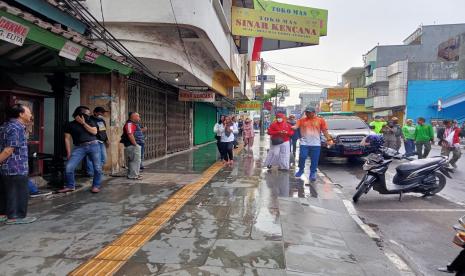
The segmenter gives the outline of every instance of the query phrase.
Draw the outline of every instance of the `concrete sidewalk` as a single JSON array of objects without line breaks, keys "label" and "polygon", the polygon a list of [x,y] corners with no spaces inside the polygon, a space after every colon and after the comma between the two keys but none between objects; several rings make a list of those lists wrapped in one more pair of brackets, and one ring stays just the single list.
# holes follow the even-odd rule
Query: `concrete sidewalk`
[{"label": "concrete sidewalk", "polygon": [[[224,168],[217,174],[194,196],[147,242],[122,266],[116,275],[382,275],[399,275],[397,271],[374,241],[368,237],[349,215],[340,195],[326,178],[319,178],[317,182],[309,186],[304,184],[304,180],[293,177],[293,173],[274,170],[270,172],[262,168],[268,142],[257,138],[253,156],[242,153],[237,159],[233,168]],[[31,205],[31,215],[38,215],[40,220],[31,225],[13,226],[0,225],[0,275],[63,275],[71,271],[90,258],[162,203],[182,187],[202,178],[202,173],[216,161],[216,145],[212,144],[151,164],[144,173],[144,180],[140,182],[130,181],[124,178],[114,178],[109,180],[100,194],[93,195],[85,191]]]}]

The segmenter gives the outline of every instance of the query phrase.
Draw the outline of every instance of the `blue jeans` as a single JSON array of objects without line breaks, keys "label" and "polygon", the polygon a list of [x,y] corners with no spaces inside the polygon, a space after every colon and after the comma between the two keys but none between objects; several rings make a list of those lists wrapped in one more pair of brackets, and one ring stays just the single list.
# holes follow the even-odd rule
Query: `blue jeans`
[{"label": "blue jeans", "polygon": [[92,187],[100,188],[101,182],[101,178],[102,170],[100,158],[100,147],[99,143],[92,144],[81,146],[75,146],[71,154],[71,156],[66,165],[66,169],[65,174],[67,187],[73,189],[75,188],[75,169],[83,159],[87,156],[89,156],[93,164],[94,171],[93,172],[93,180]]},{"label": "blue jeans", "polygon": [[34,194],[38,192],[39,191],[38,189],[33,182],[29,179],[28,180],[28,184],[29,194]]},{"label": "blue jeans", "polygon": [[[101,164],[102,169],[106,161],[107,157],[107,155],[105,143],[101,142],[98,143],[99,147],[99,151]],[[86,171],[89,176],[93,176],[94,175],[94,171],[93,164],[89,156],[87,156],[86,159]]]},{"label": "blue jeans", "polygon": [[415,155],[416,151],[415,146],[415,141],[411,139],[407,139],[404,141],[405,151],[406,151],[405,154],[406,156],[410,156]]},{"label": "blue jeans", "polygon": [[305,168],[305,163],[308,156],[310,156],[311,162],[310,171],[310,175],[316,175],[321,150],[321,146],[312,146],[300,145],[299,167],[299,171],[303,171]]},{"label": "blue jeans", "polygon": [[144,161],[145,145],[146,144],[139,144],[141,147],[141,157],[140,168],[143,168],[143,164],[142,162]]}]

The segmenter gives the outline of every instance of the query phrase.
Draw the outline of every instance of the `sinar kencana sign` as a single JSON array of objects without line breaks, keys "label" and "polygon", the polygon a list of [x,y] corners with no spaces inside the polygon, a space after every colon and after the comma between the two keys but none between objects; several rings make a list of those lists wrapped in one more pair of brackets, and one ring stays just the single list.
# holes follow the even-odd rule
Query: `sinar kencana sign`
[{"label": "sinar kencana sign", "polygon": [[261,11],[259,10],[232,7],[232,31],[233,35],[253,37],[262,37],[271,39],[306,43],[315,45],[319,44],[320,30],[320,23],[318,20],[307,17],[290,15],[278,13]]}]

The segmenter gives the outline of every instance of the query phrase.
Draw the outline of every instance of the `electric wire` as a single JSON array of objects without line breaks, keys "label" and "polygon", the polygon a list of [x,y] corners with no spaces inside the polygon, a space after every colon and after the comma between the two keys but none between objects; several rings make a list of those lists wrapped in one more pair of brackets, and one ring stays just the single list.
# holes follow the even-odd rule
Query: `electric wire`
[{"label": "electric wire", "polygon": [[301,82],[304,83],[308,84],[315,87],[324,88],[332,87],[333,85],[324,84],[310,81],[304,79],[299,77],[297,77],[274,67],[273,65],[268,64],[269,68],[270,68],[284,75]]},{"label": "electric wire", "polygon": [[161,82],[168,83],[162,79],[161,79],[153,74],[149,68],[136,57],[117,39],[101,24],[98,21],[79,1],[73,0],[61,0],[64,6],[62,7],[71,11],[80,18],[81,21],[87,25],[91,36],[102,42],[114,51],[125,58],[128,63],[132,66],[138,71],[143,73]]},{"label": "electric wire", "polygon": [[276,62],[269,62],[267,63],[275,64],[279,65],[292,67],[305,69],[309,70],[325,72],[338,74],[342,74],[343,72],[336,71],[332,70],[323,69],[307,67],[295,65],[282,63]]},{"label": "electric wire", "polygon": [[173,5],[172,0],[169,0],[175,23],[179,38],[181,44],[183,49],[184,54],[185,54],[191,70],[191,73],[199,86],[200,86],[200,84],[198,80],[195,76],[193,68],[190,57],[185,45],[184,41],[183,41],[181,32],[176,16],[175,10]]}]

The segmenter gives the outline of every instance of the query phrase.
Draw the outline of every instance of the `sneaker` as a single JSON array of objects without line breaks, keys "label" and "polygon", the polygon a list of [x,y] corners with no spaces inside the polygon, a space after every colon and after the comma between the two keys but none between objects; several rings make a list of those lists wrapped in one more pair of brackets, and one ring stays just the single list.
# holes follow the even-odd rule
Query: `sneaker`
[{"label": "sneaker", "polygon": [[7,221],[7,216],[5,215],[1,215],[0,218],[0,222],[4,222]]},{"label": "sneaker", "polygon": [[101,190],[97,187],[93,187],[91,190],[92,193],[99,193],[100,191]]},{"label": "sneaker", "polygon": [[299,170],[295,173],[295,177],[299,178],[300,177],[303,175],[304,171],[305,170]]},{"label": "sneaker", "polygon": [[269,170],[272,169],[272,165],[268,165],[267,167]]},{"label": "sneaker", "polygon": [[52,191],[38,191],[34,193],[30,193],[30,197],[33,198],[45,196],[51,195],[52,193]]},{"label": "sneaker", "polygon": [[35,217],[24,217],[26,218],[9,219],[6,222],[7,225],[26,224],[27,224],[35,222],[38,219]]},{"label": "sneaker", "polygon": [[455,272],[450,270],[446,267],[440,267],[436,269],[439,271],[449,273],[453,273]]},{"label": "sneaker", "polygon": [[70,188],[66,187],[57,191],[59,192],[57,193],[61,193],[74,192],[75,190],[74,188]]},{"label": "sneaker", "polygon": [[316,173],[311,173],[310,176],[310,180],[311,182],[315,182],[317,180],[317,176]]}]

